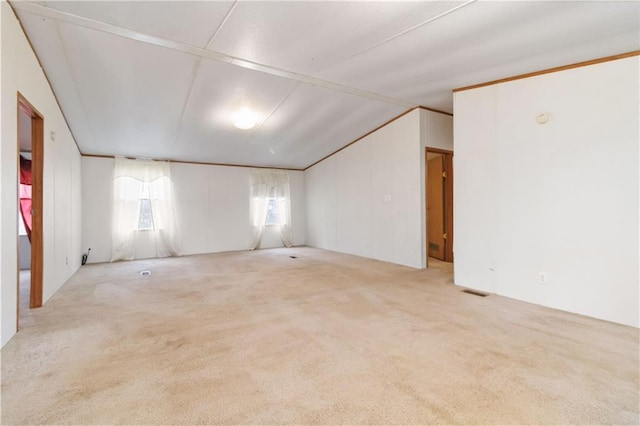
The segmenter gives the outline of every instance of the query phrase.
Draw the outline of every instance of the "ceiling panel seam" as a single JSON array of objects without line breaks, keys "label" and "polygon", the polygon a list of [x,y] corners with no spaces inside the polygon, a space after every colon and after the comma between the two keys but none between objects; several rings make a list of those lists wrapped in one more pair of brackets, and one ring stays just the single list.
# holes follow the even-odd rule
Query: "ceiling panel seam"
[{"label": "ceiling panel seam", "polygon": [[226,23],[235,9],[237,5],[239,0],[235,0],[216,29],[211,37],[205,47],[205,49],[210,49],[215,39]]},{"label": "ceiling panel seam", "polygon": [[278,103],[272,110],[262,121],[255,129],[256,131],[262,127],[267,121],[281,106],[293,93],[299,86],[301,84],[297,83],[293,86],[293,87]]},{"label": "ceiling panel seam", "polygon": [[192,97],[195,86],[195,83],[201,68],[202,58],[198,58],[195,63],[193,71],[189,90],[185,99],[180,116],[178,122],[176,130],[176,137],[173,144],[176,145],[180,137],[184,116],[189,104]]},{"label": "ceiling panel seam", "polygon": [[[183,106],[178,122],[176,134],[176,138],[174,141],[174,145],[176,145],[179,139],[182,127],[182,124],[186,110],[188,107],[193,94],[194,87],[199,73],[203,57],[198,57],[197,61],[194,67],[193,75],[188,93]],[[228,20],[236,6],[239,0],[235,0],[216,29],[206,45],[205,44],[205,49],[209,49],[224,25]]]},{"label": "ceiling panel seam", "polygon": [[39,67],[41,69],[57,105],[61,112],[64,120],[79,153],[82,154],[82,152],[78,143],[75,135],[63,110],[57,95],[55,91],[47,73],[45,70],[41,60],[36,51],[31,40],[28,35],[26,30],[15,9],[12,4],[8,2],[9,5],[14,16],[18,22],[22,32],[25,37],[34,56],[35,57]]},{"label": "ceiling panel seam", "polygon": [[195,56],[201,57],[276,76],[352,95],[406,108],[412,108],[417,106],[415,103],[356,88],[306,75],[246,60],[222,53],[146,34],[92,19],[27,2],[12,1],[12,5],[18,10],[94,30],[153,45],[178,51]]},{"label": "ceiling panel seam", "polygon": [[70,62],[68,53],[64,42],[61,35],[59,26],[57,21],[54,21],[53,23],[55,27],[57,37],[60,43],[61,48],[63,52],[65,62],[69,71],[74,88],[79,101],[81,110],[87,124],[88,129],[91,137],[91,143],[94,149],[96,148],[95,136],[88,113],[78,87],[77,83],[77,79]]},{"label": "ceiling panel seam", "polygon": [[477,1],[478,0],[468,0],[464,3],[456,6],[431,18],[417,24],[394,35],[387,38],[359,52],[352,55],[345,59],[345,61],[354,58],[382,45],[430,23],[461,9],[462,8]]}]

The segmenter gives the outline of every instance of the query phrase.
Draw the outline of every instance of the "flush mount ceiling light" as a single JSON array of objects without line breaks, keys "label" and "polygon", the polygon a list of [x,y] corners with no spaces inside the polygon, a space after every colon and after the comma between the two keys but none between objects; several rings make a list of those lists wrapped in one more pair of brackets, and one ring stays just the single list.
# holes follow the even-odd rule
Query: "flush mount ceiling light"
[{"label": "flush mount ceiling light", "polygon": [[245,107],[240,110],[234,117],[233,125],[239,129],[246,130],[250,129],[254,127],[256,123],[255,114],[249,108]]}]

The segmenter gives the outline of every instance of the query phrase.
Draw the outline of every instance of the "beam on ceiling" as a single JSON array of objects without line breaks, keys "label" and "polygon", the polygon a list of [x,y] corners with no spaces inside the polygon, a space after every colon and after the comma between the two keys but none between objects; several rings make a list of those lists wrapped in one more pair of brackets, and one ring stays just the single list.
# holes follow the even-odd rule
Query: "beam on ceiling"
[{"label": "beam on ceiling", "polygon": [[415,103],[348,86],[341,84],[243,59],[219,52],[185,44],[171,40],[142,33],[132,30],[85,17],[61,11],[29,2],[19,1],[11,1],[11,5],[17,10],[98,31],[149,44],[181,52],[206,59],[217,61],[287,79],[328,89],[405,108],[413,108],[417,106]]}]

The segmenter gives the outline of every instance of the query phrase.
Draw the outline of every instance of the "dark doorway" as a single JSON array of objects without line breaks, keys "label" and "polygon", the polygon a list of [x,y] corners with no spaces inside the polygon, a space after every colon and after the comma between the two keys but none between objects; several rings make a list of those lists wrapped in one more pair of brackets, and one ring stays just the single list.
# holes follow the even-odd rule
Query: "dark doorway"
[{"label": "dark doorway", "polygon": [[[19,199],[17,200],[19,209],[18,220],[22,222],[18,227],[26,229],[30,245],[30,271],[29,308],[41,307],[43,299],[43,170],[44,148],[44,118],[30,102],[18,92],[17,96],[18,120],[18,174],[17,178]],[[16,325],[19,329],[20,295],[20,246],[18,248],[18,313]],[[30,150],[30,158],[27,154]]]}]

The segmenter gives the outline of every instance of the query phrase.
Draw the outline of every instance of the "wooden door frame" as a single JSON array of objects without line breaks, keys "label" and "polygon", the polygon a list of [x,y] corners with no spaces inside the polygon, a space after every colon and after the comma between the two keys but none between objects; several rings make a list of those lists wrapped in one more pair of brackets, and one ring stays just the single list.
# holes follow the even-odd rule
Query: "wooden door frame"
[{"label": "wooden door frame", "polygon": [[[444,171],[446,174],[444,195],[445,201],[445,229],[447,236],[445,243],[445,261],[449,262],[453,262],[453,173],[453,151],[436,148],[426,147],[424,156],[425,166],[425,200],[428,200],[427,190],[428,186],[427,182],[428,176],[428,160],[427,158],[429,153],[438,153],[444,155]],[[428,249],[429,240],[428,235],[428,207],[425,203],[425,220],[426,256],[426,261],[427,267],[429,258]]]},{"label": "wooden door frame", "polygon": [[[31,246],[31,255],[30,308],[37,308],[42,306],[43,300],[43,183],[44,143],[44,117],[18,90],[17,95],[17,159],[19,172],[20,154],[20,136],[19,115],[21,111],[31,117],[31,151],[32,157],[31,161],[32,173],[32,215]],[[18,308],[17,313],[16,326],[18,330],[19,322],[20,299],[19,258],[18,260],[18,280],[17,284],[18,288],[17,301]],[[17,185],[19,190],[19,173],[16,173]],[[19,205],[19,192],[16,205]],[[18,220],[22,220],[19,214]]]}]

